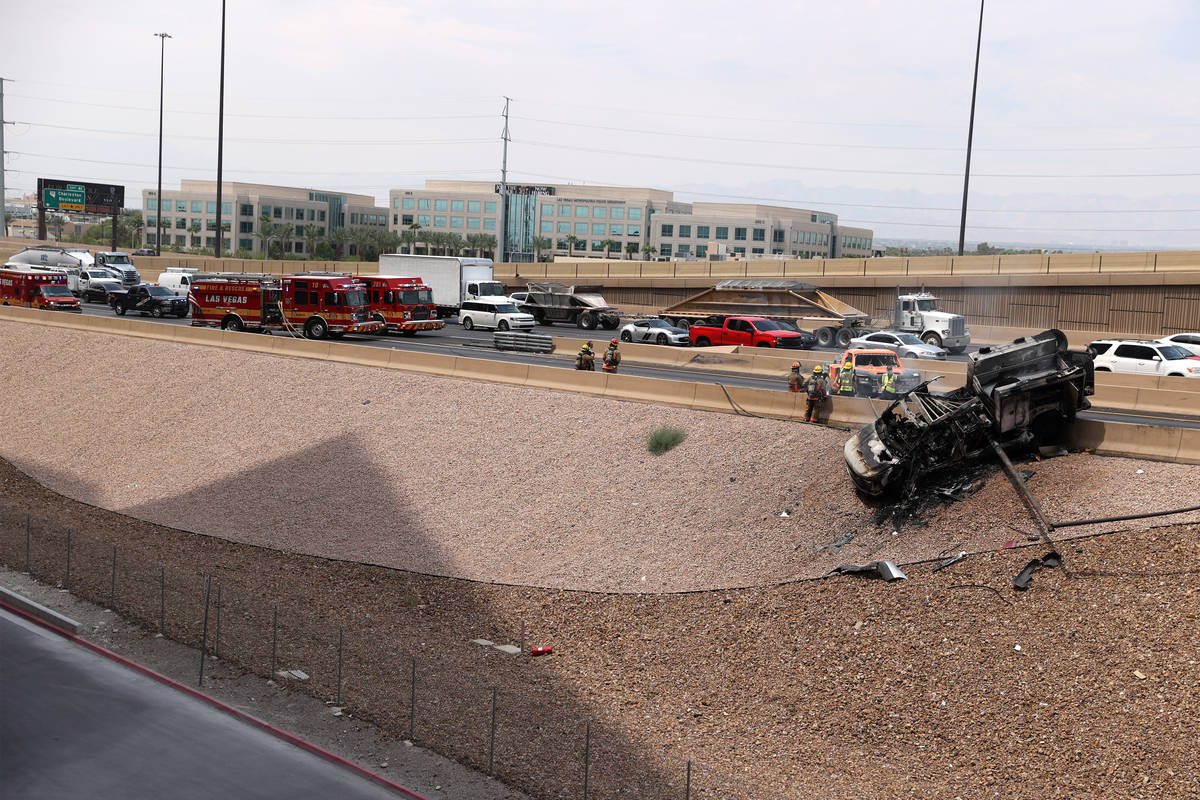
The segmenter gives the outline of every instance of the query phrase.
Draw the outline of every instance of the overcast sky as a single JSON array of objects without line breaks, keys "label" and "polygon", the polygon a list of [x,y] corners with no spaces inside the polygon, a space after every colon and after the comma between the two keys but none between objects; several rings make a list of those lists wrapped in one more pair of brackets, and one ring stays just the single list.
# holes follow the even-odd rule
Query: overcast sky
[{"label": "overcast sky", "polygon": [[[421,2],[228,0],[224,169],[227,179],[360,192],[386,201],[388,188],[420,186],[426,177],[499,180],[503,95],[511,96],[510,181],[620,184],[674,190],[678,199],[773,203],[829,210],[886,238],[957,239],[979,5],[971,0],[843,0],[837,3],[690,0],[685,2]],[[967,240],[1200,248],[1200,3],[1195,0],[1048,2],[1044,0],[991,0],[985,10]],[[0,2],[0,76],[6,77],[5,116],[9,197],[34,191],[37,176],[124,183],[129,206],[156,180],[160,30],[173,35],[166,42],[164,188],[186,177],[215,179],[221,2]]]}]

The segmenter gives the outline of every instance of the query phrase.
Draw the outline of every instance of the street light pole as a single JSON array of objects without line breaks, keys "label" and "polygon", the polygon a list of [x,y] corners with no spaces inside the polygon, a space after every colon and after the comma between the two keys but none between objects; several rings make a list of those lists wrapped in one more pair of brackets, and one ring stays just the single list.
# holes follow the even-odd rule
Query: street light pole
[{"label": "street light pole", "polygon": [[221,258],[223,239],[222,208],[222,178],[223,156],[223,118],[224,96],[225,58],[225,0],[222,0],[221,34],[220,73],[219,104],[217,179],[216,194],[216,234],[214,255],[217,259]]},{"label": "street light pole", "polygon": [[167,32],[153,34],[160,38],[160,114],[158,160],[158,178],[156,200],[156,255],[161,256],[162,222],[163,203],[162,196],[162,162],[163,140],[163,109],[165,76],[165,38],[172,38]]},{"label": "street light pole", "polygon": [[980,9],[979,25],[970,115],[964,184],[958,255],[963,256],[964,250],[970,166],[972,147],[973,133],[979,65],[984,5],[984,0],[981,0]]}]

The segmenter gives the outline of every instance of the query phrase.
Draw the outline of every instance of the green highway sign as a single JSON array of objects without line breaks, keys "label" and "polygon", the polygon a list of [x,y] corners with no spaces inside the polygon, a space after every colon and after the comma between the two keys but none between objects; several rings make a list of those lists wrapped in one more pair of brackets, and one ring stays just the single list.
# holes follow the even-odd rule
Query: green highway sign
[{"label": "green highway sign", "polygon": [[43,189],[43,206],[47,209],[56,209],[84,212],[85,204],[85,187],[80,184],[69,184],[65,187]]}]

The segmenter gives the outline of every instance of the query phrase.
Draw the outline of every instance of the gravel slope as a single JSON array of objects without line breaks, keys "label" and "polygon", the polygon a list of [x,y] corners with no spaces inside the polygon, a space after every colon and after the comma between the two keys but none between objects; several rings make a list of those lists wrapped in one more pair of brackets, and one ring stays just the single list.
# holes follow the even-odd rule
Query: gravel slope
[{"label": "gravel slope", "polygon": [[[823,573],[844,562],[885,557],[902,563],[951,551],[996,548],[1033,530],[1004,478],[996,476],[970,500],[937,511],[895,535],[851,489],[840,455],[846,432],[819,427],[363,368],[0,322],[7,357],[0,364],[0,417],[5,423],[0,455],[45,485],[72,498],[162,525],[295,552],[492,582],[622,592],[653,592],[768,584]],[[1038,464],[1032,486],[1055,519],[1182,505],[1200,494],[1200,468],[1077,455]],[[689,438],[663,457],[646,453],[645,437],[662,424],[683,427]],[[817,550],[852,534],[848,545]]]}]

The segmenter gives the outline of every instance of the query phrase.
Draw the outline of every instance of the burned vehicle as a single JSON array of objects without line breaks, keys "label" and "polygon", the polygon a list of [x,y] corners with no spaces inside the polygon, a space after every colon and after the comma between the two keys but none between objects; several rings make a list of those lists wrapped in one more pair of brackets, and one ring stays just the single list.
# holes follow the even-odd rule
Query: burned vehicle
[{"label": "burned vehicle", "polygon": [[897,398],[886,410],[847,441],[844,450],[847,469],[856,487],[865,494],[879,495],[892,491],[912,492],[924,478],[961,468],[994,452],[995,444],[1007,451],[1054,442],[1079,411],[1087,409],[1094,386],[1091,352],[1069,350],[1064,333],[1050,330],[1000,346],[983,348],[969,358],[966,385],[947,394],[929,391],[929,380]]},{"label": "burned vehicle", "polygon": [[552,282],[534,283],[530,282],[526,292],[513,293],[512,297],[517,300],[519,309],[532,315],[539,324],[550,325],[556,322],[565,322],[590,331],[599,327],[613,331],[619,326],[621,317],[617,309],[610,307],[598,292],[588,287],[572,286]]}]

